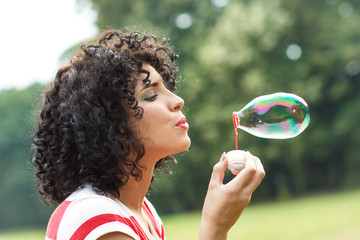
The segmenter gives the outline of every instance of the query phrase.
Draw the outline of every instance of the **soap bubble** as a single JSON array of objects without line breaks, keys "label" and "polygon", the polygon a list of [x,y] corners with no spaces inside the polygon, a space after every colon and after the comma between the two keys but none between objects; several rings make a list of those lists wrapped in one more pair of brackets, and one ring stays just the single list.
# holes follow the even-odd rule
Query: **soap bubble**
[{"label": "soap bubble", "polygon": [[287,47],[286,54],[289,59],[294,61],[299,59],[300,58],[302,54],[302,50],[300,46],[296,44],[292,44]]},{"label": "soap bubble", "polygon": [[181,29],[186,29],[190,28],[193,23],[193,20],[190,14],[188,13],[181,13],[176,17],[175,22],[176,26]]},{"label": "soap bubble", "polygon": [[308,104],[300,97],[296,95],[288,93],[280,93],[282,92],[261,96],[256,98],[250,102],[242,109],[238,112],[233,112],[233,119],[235,130],[239,128],[257,137],[275,139],[283,139],[292,138],[298,135],[305,130],[305,128],[309,125],[310,119]]}]

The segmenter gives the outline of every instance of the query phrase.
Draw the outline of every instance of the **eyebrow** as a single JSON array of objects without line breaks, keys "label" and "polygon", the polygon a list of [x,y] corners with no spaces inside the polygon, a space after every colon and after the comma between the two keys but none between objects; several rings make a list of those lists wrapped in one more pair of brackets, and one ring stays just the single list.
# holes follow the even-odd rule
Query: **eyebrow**
[{"label": "eyebrow", "polygon": [[152,82],[149,84],[145,84],[145,86],[138,92],[141,92],[146,89],[151,87],[155,87],[159,86],[159,81],[155,81],[157,82]]}]

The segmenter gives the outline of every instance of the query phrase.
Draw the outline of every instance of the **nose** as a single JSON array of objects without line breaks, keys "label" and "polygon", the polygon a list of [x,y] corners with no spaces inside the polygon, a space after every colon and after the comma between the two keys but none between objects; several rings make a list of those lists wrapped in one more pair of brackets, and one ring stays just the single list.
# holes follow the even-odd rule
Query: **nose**
[{"label": "nose", "polygon": [[170,107],[171,111],[179,111],[183,108],[184,104],[184,100],[180,97],[173,93],[172,94],[172,98],[170,103]]}]

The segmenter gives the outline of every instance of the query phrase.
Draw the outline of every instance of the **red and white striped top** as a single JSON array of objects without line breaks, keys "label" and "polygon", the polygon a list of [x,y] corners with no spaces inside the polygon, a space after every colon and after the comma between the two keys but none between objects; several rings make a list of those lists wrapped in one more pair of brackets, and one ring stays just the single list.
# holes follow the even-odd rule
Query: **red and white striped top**
[{"label": "red and white striped top", "polygon": [[161,220],[156,211],[149,201],[145,197],[142,207],[143,212],[146,217],[149,224],[149,228],[140,222],[133,212],[117,199],[106,195],[100,195],[93,190],[89,185],[78,190],[72,194],[55,209],[49,221],[46,234],[46,240],[94,240],[108,233],[115,232],[120,232],[130,236],[136,240],[165,240],[164,228]]}]

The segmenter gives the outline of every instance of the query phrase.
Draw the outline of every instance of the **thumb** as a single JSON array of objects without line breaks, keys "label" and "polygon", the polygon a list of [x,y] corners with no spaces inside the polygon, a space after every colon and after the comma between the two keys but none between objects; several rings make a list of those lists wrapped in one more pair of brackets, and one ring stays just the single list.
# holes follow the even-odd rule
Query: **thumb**
[{"label": "thumb", "polygon": [[225,152],[224,152],[221,157],[219,162],[218,163],[214,165],[210,181],[211,186],[212,185],[216,185],[216,186],[224,184],[223,183],[223,181],[226,169],[228,164],[228,160]]}]

